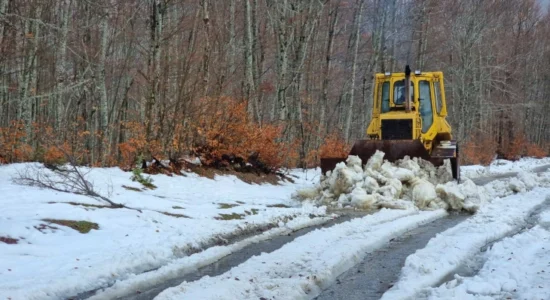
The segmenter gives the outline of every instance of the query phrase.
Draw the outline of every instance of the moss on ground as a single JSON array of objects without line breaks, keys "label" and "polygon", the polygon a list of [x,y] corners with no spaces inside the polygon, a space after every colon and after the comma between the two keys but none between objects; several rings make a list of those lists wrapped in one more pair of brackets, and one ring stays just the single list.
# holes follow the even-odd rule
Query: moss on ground
[{"label": "moss on ground", "polygon": [[43,221],[60,225],[69,227],[73,229],[78,231],[83,234],[87,233],[91,231],[91,229],[99,229],[99,227],[97,223],[96,223],[85,221],[65,220],[55,219],[43,219]]},{"label": "moss on ground", "polygon": [[218,209],[227,209],[232,208],[240,205],[236,204],[224,203],[218,203],[219,206]]},{"label": "moss on ground", "polygon": [[283,204],[275,204],[271,205],[267,205],[267,207],[271,207],[270,208],[272,207],[281,208],[290,208],[290,206]]},{"label": "moss on ground", "polygon": [[238,220],[243,219],[245,215],[243,214],[231,213],[233,214],[219,214],[219,217],[215,217],[215,219],[220,220]]}]

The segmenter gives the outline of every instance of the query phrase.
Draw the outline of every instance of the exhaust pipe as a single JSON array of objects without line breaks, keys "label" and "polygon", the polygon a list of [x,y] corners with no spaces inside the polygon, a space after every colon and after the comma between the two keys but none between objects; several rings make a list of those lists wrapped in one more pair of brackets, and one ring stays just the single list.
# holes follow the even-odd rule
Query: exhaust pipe
[{"label": "exhaust pipe", "polygon": [[410,88],[410,78],[411,70],[409,66],[410,65],[406,65],[405,70],[405,108],[407,113],[409,113],[411,110]]}]

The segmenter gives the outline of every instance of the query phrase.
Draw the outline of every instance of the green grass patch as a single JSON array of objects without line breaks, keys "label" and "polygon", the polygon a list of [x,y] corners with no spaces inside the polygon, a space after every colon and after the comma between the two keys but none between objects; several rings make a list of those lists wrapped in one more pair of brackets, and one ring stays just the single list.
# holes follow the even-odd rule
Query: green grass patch
[{"label": "green grass patch", "polygon": [[245,202],[241,201],[236,201],[236,203],[241,204],[245,204]]},{"label": "green grass patch", "polygon": [[184,207],[178,206],[172,206],[173,209],[184,209]]},{"label": "green grass patch", "polygon": [[232,208],[240,205],[236,204],[224,203],[218,203],[219,206],[218,209],[227,209]]},{"label": "green grass patch", "polygon": [[78,231],[83,234],[87,233],[91,231],[91,229],[99,229],[98,223],[94,223],[86,221],[63,220],[55,219],[43,219],[43,221],[69,227],[73,229]]},{"label": "green grass patch", "polygon": [[281,208],[290,208],[290,206],[283,204],[275,204],[271,205],[267,205],[267,207],[271,207],[270,208],[272,207]]},{"label": "green grass patch", "polygon": [[238,220],[243,219],[245,215],[243,214],[231,213],[233,214],[219,214],[219,217],[215,217],[215,219],[220,220]]}]

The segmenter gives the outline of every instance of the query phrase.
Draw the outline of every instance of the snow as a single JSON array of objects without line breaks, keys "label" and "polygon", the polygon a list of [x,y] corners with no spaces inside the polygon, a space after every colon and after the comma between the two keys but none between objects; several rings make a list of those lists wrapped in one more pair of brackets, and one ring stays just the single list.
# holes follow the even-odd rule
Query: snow
[{"label": "snow", "polygon": [[[85,291],[106,287],[118,281],[177,262],[195,252],[217,245],[222,245],[235,237],[255,233],[278,225],[299,227],[326,221],[327,214],[325,208],[298,204],[289,198],[295,188],[311,185],[312,180],[317,180],[314,172],[291,171],[290,175],[297,176],[295,184],[285,183],[278,185],[245,183],[233,176],[218,176],[212,180],[189,173],[186,177],[179,176],[153,175],[153,182],[158,188],[154,190],[141,190],[141,185],[130,180],[131,174],[115,168],[82,168],[88,175],[101,194],[108,196],[111,200],[142,211],[130,209],[110,209],[68,204],[68,202],[99,205],[107,204],[88,197],[15,184],[12,180],[21,171],[29,167],[40,167],[37,163],[0,166],[0,236],[18,239],[18,244],[0,243],[0,299],[57,299],[70,297]],[[68,227],[47,223],[44,219],[83,220],[99,224],[99,229],[83,234]],[[219,214],[242,214],[242,220],[216,220]],[[223,255],[212,250],[210,259]],[[123,185],[140,189],[140,192],[125,189]],[[276,204],[282,204],[293,207],[267,207]],[[186,215],[190,218],[167,215],[163,213]],[[226,209],[220,208],[224,204],[236,205]],[[281,231],[273,230],[271,234],[284,233],[286,229]]]},{"label": "snow", "polygon": [[[115,168],[83,168],[100,193],[133,209],[112,209],[89,206],[107,204],[88,197],[15,184],[12,180],[20,171],[39,164],[14,164],[0,167],[0,237],[18,239],[17,244],[0,243],[0,299],[63,299],[87,291],[100,289],[93,299],[113,299],[195,271],[249,245],[305,227],[320,224],[331,218],[326,209],[382,209],[368,216],[306,234],[273,252],[254,257],[220,276],[207,277],[166,290],[158,299],[255,299],[275,297],[279,299],[312,299],[338,276],[363,259],[367,253],[385,246],[389,240],[421,225],[447,215],[446,210],[465,210],[474,214],[471,218],[433,238],[426,246],[407,258],[398,282],[384,295],[384,299],[404,299],[419,296],[436,299],[461,298],[549,298],[549,250],[550,211],[544,206],[533,228],[521,231],[532,212],[550,193],[550,172],[534,173],[532,169],[550,163],[550,159],[522,159],[516,162],[496,161],[488,167],[462,166],[463,181],[459,184],[451,179],[448,165],[437,168],[425,161],[406,158],[396,163],[386,162],[379,151],[364,166],[357,157],[351,156],[327,176],[321,176],[319,169],[305,171],[289,170],[296,182],[278,185],[245,183],[234,176],[218,176],[211,180],[191,173],[181,176],[153,175],[156,190],[144,189],[139,183],[130,181],[131,174]],[[82,234],[68,227],[49,223],[43,219],[83,220],[98,223],[99,229]],[[481,257],[483,261],[479,273],[471,277],[456,276],[444,285],[439,284],[455,273],[459,265],[468,264]],[[495,174],[498,179],[479,187],[470,178]],[[239,217],[232,220],[218,220],[221,214]],[[494,243],[485,254],[478,251],[489,243]],[[128,190],[122,186],[135,188],[140,191]],[[518,172],[508,178],[507,172]]]},{"label": "snow", "polygon": [[295,199],[313,203],[317,205],[326,205],[339,208],[352,207],[364,209],[385,207],[392,208],[408,209],[414,206],[421,209],[432,209],[447,208],[448,204],[436,194],[435,185],[452,180],[448,160],[443,166],[436,168],[430,163],[417,158],[411,159],[407,157],[395,163],[390,163],[384,160],[384,153],[378,150],[363,166],[360,157],[350,155],[345,162],[338,163],[333,171],[328,172],[326,176],[322,176],[320,184],[313,188],[297,191],[294,195]]},{"label": "snow", "polygon": [[485,263],[477,275],[470,277],[464,277],[458,276],[453,280],[444,285],[425,292],[428,299],[496,299],[550,299],[550,232],[538,226],[527,231],[501,241],[493,245],[484,256]]},{"label": "snow", "polygon": [[532,210],[545,201],[545,197],[550,193],[550,188],[536,188],[530,192],[496,199],[486,205],[482,206],[476,214],[458,225],[439,234],[430,240],[425,248],[418,250],[407,258],[399,279],[390,290],[383,295],[382,299],[411,299],[423,289],[435,285],[448,275],[453,273],[461,264],[465,264],[483,247],[489,243],[502,238],[515,232],[525,225],[526,221]]},{"label": "snow", "polygon": [[535,165],[532,160],[525,160],[511,165],[521,171],[515,177],[498,180],[481,187],[475,185],[467,176],[460,184],[452,179],[449,161],[445,161],[444,165],[436,168],[430,162],[417,158],[411,159],[407,157],[394,163],[384,161],[384,152],[378,151],[363,166],[358,156],[349,156],[345,163],[341,162],[334,169],[321,178],[321,182],[313,188],[309,187],[298,191],[293,195],[295,199],[320,206],[324,205],[335,208],[352,208],[367,209],[384,207],[388,208],[407,209],[414,207],[424,210],[443,209],[474,212],[481,206],[492,198],[527,192],[540,185],[550,185],[549,179],[523,170]]},{"label": "snow", "polygon": [[276,228],[272,229],[258,235],[253,236],[226,246],[214,246],[195,254],[175,260],[157,270],[136,275],[124,280],[117,281],[114,285],[104,290],[98,292],[88,300],[110,299],[125,296],[136,290],[146,290],[153,287],[158,284],[168,280],[180,277],[187,274],[195,272],[200,268],[215,262],[226,256],[236,252],[253,243],[261,242],[278,235],[285,235],[308,226],[323,224],[327,220],[324,218],[311,219],[306,216],[300,216]]},{"label": "snow", "polygon": [[240,265],[219,276],[213,277],[206,276],[197,281],[183,283],[179,286],[168,289],[155,298],[159,300],[176,299],[268,299],[311,299],[317,296],[323,288],[333,283],[336,277],[363,259],[366,253],[382,247],[392,239],[416,227],[447,215],[444,210],[421,212],[413,210],[394,210],[384,209],[375,214],[336,225],[329,228],[316,230],[298,238],[273,252],[253,257]]},{"label": "snow", "polygon": [[550,164],[550,157],[540,158],[524,157],[516,161],[512,161],[501,159],[495,159],[489,166],[471,165],[461,166],[461,176],[469,178],[475,178],[479,177],[505,173],[512,172],[530,171],[536,167]]}]

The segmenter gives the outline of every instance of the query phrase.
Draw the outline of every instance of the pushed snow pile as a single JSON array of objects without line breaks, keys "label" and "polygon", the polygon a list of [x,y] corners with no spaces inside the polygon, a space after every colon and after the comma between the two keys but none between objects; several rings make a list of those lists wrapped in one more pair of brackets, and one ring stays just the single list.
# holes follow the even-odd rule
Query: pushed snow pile
[{"label": "pushed snow pile", "polygon": [[[441,209],[475,211],[492,196],[499,196],[530,190],[539,184],[537,179],[529,174],[522,174],[501,187],[494,184],[484,187],[478,186],[468,179],[459,184],[453,180],[449,160],[445,161],[444,165],[436,168],[431,162],[416,158],[407,157],[394,163],[384,160],[384,153],[378,150],[364,166],[358,156],[349,156],[345,162],[338,163],[334,169],[321,178],[320,184],[315,187],[297,191],[293,196],[296,200],[310,201],[317,205],[325,205],[335,208],[351,208],[368,209],[385,207],[399,209],[416,208],[424,210]],[[501,195],[504,189],[505,193]]]}]

